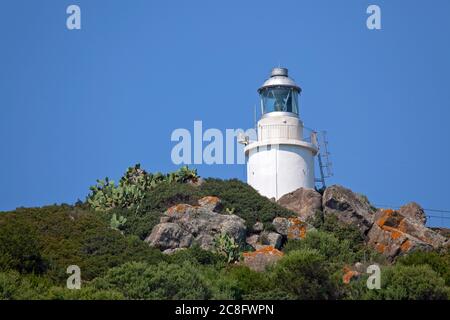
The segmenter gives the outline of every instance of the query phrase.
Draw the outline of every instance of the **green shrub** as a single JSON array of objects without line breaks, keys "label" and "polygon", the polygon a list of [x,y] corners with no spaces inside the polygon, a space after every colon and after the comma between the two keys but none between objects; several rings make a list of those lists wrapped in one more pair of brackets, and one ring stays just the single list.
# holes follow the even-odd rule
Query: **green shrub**
[{"label": "green shrub", "polygon": [[70,265],[77,265],[81,267],[82,280],[90,280],[102,274],[112,267],[131,261],[144,261],[150,263],[159,263],[165,258],[159,250],[151,248],[136,237],[124,236],[119,232],[110,228],[109,222],[100,215],[68,206],[48,206],[50,207],[22,209],[18,210],[13,213],[5,213],[0,216],[0,258],[1,268],[16,270],[21,272],[44,273],[53,280],[60,284],[67,279],[66,268]]},{"label": "green shrub", "polygon": [[42,256],[36,232],[31,224],[16,215],[12,215],[2,214],[0,221],[0,270],[6,270],[13,269],[25,273],[33,272],[36,273],[43,273],[47,268],[47,263]]},{"label": "green shrub", "polygon": [[340,240],[347,240],[355,246],[360,246],[364,245],[364,238],[361,234],[357,227],[352,225],[348,225],[339,221],[335,215],[327,215],[324,217],[323,224],[319,228],[320,230],[325,231],[331,233]]},{"label": "green shrub", "polygon": [[327,264],[324,256],[320,254],[317,250],[311,249],[303,249],[299,250],[291,251],[276,264],[273,270],[273,276],[272,281],[274,281],[279,289],[286,292],[290,296],[296,299],[308,300],[313,299],[333,299],[336,291],[335,285],[330,275],[330,270],[327,269]]},{"label": "green shrub", "polygon": [[45,299],[54,300],[125,300],[124,296],[119,292],[112,290],[99,290],[91,286],[82,286],[82,288],[78,290],[71,290],[66,288],[60,287],[51,287],[46,294]]},{"label": "green shrub", "polygon": [[355,254],[352,250],[350,241],[346,239],[344,240],[340,240],[332,234],[321,231],[312,231],[307,233],[306,237],[301,240],[288,240],[284,248],[284,253],[289,253],[290,251],[308,249],[315,249],[329,261],[350,264],[357,262],[357,258]]},{"label": "green shrub", "polygon": [[377,290],[366,290],[363,294],[362,299],[401,300],[435,300],[448,299],[450,293],[449,288],[445,286],[445,281],[428,265],[411,266],[401,265],[395,265],[395,266],[384,268],[381,273],[381,289]]},{"label": "green shrub", "polygon": [[267,295],[267,292],[275,289],[276,287],[269,277],[268,273],[254,271],[245,266],[232,266],[227,268],[222,276],[228,279],[232,282],[236,284],[238,290],[236,292],[236,299],[259,299],[263,295]]},{"label": "green shrub", "polygon": [[169,263],[177,264],[181,264],[186,261],[188,261],[194,264],[207,265],[216,265],[221,266],[225,265],[226,260],[224,256],[205,250],[201,249],[199,245],[195,245],[186,249],[180,250],[172,254],[167,257]]},{"label": "green shrub", "polygon": [[148,192],[143,200],[142,207],[138,214],[145,214],[148,212],[158,212],[162,213],[170,207],[177,204],[184,203],[196,205],[198,200],[201,196],[198,188],[189,184],[172,184],[164,182],[155,187],[151,192]]},{"label": "green shrub", "polygon": [[429,265],[438,275],[444,279],[447,286],[450,286],[450,255],[448,252],[444,254],[440,254],[436,252],[416,251],[402,257],[396,261],[400,264],[410,266]]},{"label": "green shrub", "polygon": [[80,290],[70,290],[64,287],[56,287],[47,279],[40,276],[19,274],[17,271],[9,271],[8,272],[0,273],[0,300],[77,300],[102,300],[123,299],[123,295],[117,292],[113,291],[98,290],[90,286],[83,285]]},{"label": "green shrub", "polygon": [[93,284],[97,289],[106,290],[111,290],[120,292],[128,299],[176,299],[206,299],[210,297],[210,292],[205,282],[199,274],[199,269],[187,261],[182,264],[168,264],[164,262],[157,265],[151,265],[144,263],[131,262],[109,270],[106,275],[95,280]]},{"label": "green shrub", "polygon": [[0,300],[28,300],[45,299],[47,293],[51,285],[51,283],[46,279],[41,277],[35,276],[30,276],[21,274],[16,271],[9,271],[5,272],[0,272]]}]

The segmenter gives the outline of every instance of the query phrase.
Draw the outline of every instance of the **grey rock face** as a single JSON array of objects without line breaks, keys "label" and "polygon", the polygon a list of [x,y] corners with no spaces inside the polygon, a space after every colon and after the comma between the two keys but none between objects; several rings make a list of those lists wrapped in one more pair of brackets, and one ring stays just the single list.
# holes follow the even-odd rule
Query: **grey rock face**
[{"label": "grey rock face", "polygon": [[255,249],[257,248],[257,247],[260,243],[260,235],[256,234],[254,234],[246,238],[246,243],[251,246]]},{"label": "grey rock face", "polygon": [[282,245],[283,239],[282,235],[278,233],[274,232],[263,232],[260,237],[262,246],[263,245],[268,245],[273,247],[277,249],[280,249]]},{"label": "grey rock face", "polygon": [[316,229],[314,227],[297,217],[283,218],[285,217],[276,217],[272,223],[276,231],[283,236],[288,239],[301,239],[305,238],[306,234],[311,231]]},{"label": "grey rock face", "polygon": [[383,254],[392,260],[401,255],[417,250],[429,250],[448,245],[448,240],[438,233],[424,226],[421,219],[413,220],[403,215],[398,211],[387,209],[381,209],[376,212],[375,222],[370,230],[368,234],[368,244],[375,248],[379,252]]},{"label": "grey rock face", "polygon": [[281,217],[275,217],[272,223],[276,231],[280,234],[284,236],[287,236],[288,232],[289,224],[290,226],[289,221],[287,218]]},{"label": "grey rock face", "polygon": [[153,229],[152,232],[145,241],[154,247],[158,248],[163,251],[169,249],[182,248],[189,247],[191,243],[193,238],[192,234],[189,233],[182,229],[178,224],[174,223],[167,222],[156,225]]},{"label": "grey rock face", "polygon": [[360,230],[363,235],[366,235],[374,221],[375,211],[365,197],[355,193],[350,190],[338,185],[334,185],[325,189],[322,200],[323,211],[325,215],[335,215],[337,219],[349,225],[354,225]]},{"label": "grey rock face", "polygon": [[245,241],[246,229],[244,220],[237,216],[228,214],[224,215],[216,213],[211,209],[216,209],[219,202],[218,198],[214,197],[207,197],[208,199],[203,198],[204,201],[199,201],[200,206],[196,207],[185,204],[179,204],[168,209],[164,214],[159,224],[154,227],[151,233],[145,240],[149,244],[162,250],[181,248],[189,247],[195,243],[199,244],[202,249],[211,250],[214,248],[214,241],[215,237],[223,233],[227,234],[237,242],[242,243]]},{"label": "grey rock face", "polygon": [[280,251],[271,246],[262,246],[253,252],[247,252],[243,253],[243,265],[245,265],[254,271],[261,272],[267,269],[267,267],[274,265],[276,262],[282,258],[284,254]]},{"label": "grey rock face", "polygon": [[322,198],[321,194],[312,189],[300,188],[285,195],[278,200],[278,204],[296,213],[301,220],[306,221],[314,216],[317,212],[322,210]]},{"label": "grey rock face", "polygon": [[253,225],[252,230],[253,232],[258,233],[262,232],[264,229],[264,224],[261,222],[257,222]]},{"label": "grey rock face", "polygon": [[398,210],[401,215],[409,219],[425,225],[427,220],[426,214],[421,206],[414,202],[411,202],[403,206]]}]

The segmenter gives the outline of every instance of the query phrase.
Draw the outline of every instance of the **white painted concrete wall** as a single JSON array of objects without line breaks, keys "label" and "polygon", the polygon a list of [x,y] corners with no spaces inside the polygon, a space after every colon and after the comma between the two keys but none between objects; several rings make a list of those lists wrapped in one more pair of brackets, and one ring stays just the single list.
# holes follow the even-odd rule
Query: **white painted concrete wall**
[{"label": "white painted concrete wall", "polygon": [[314,157],[317,152],[316,146],[303,140],[303,123],[296,117],[283,115],[279,115],[275,112],[268,117],[260,119],[258,123],[258,141],[253,142],[244,148],[247,158],[247,182],[261,194],[269,198],[275,198],[277,200],[285,194],[293,191],[301,187],[308,188],[314,188],[315,184],[314,169]]},{"label": "white painted concrete wall", "polygon": [[278,199],[285,194],[293,191],[301,187],[308,188],[314,188],[315,184],[314,177],[314,158],[313,151],[303,147],[294,145],[271,145],[269,149],[266,145],[249,150],[247,168],[247,182],[261,194],[269,198],[273,198]]}]

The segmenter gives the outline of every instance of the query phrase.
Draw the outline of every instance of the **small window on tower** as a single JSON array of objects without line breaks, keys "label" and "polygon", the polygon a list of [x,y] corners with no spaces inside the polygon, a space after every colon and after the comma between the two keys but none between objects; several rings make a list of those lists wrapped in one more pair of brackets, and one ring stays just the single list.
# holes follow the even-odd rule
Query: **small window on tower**
[{"label": "small window on tower", "polygon": [[271,144],[267,145],[267,151],[270,151],[271,149],[271,145],[269,145]]}]

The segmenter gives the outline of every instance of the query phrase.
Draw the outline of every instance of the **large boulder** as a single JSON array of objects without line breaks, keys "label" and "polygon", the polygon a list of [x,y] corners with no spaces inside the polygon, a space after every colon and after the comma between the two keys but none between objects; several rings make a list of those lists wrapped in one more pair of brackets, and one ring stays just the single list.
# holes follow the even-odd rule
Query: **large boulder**
[{"label": "large boulder", "polygon": [[268,267],[276,263],[280,259],[285,255],[280,251],[271,246],[265,246],[253,252],[243,252],[243,264],[247,266],[252,270],[260,272],[264,271]]},{"label": "large boulder", "polygon": [[271,246],[277,249],[281,249],[283,242],[283,237],[280,233],[272,232],[265,231],[259,234],[254,234],[246,238],[246,243],[252,247],[257,250],[266,246]]},{"label": "large boulder", "polygon": [[199,206],[193,206],[186,204],[178,204],[168,209],[161,218],[160,223],[154,227],[151,233],[145,240],[149,244],[162,250],[181,248],[197,244],[202,248],[206,250],[214,250],[214,239],[219,235],[224,233],[231,237],[238,243],[244,243],[246,232],[245,221],[236,215],[228,214],[218,214],[212,210],[218,208],[219,199],[214,197],[207,197],[199,200]]},{"label": "large boulder", "polygon": [[315,230],[314,227],[296,217],[285,218],[281,217],[276,217],[272,223],[276,231],[283,236],[288,239],[304,239],[308,231]]},{"label": "large boulder", "polygon": [[149,243],[152,246],[158,248],[163,251],[168,249],[183,248],[189,247],[191,245],[193,238],[192,234],[189,233],[181,228],[179,224],[167,222],[165,223],[161,223],[157,225],[153,228],[152,232],[145,241]]},{"label": "large boulder", "polygon": [[411,202],[401,207],[398,211],[401,215],[409,219],[417,222],[423,225],[425,225],[427,220],[426,214],[421,206],[414,202]]},{"label": "large boulder", "polygon": [[283,241],[283,237],[279,233],[273,232],[263,232],[261,235],[261,241],[262,245],[268,245],[273,247],[277,249],[280,249],[282,245]]},{"label": "large boulder", "polygon": [[278,204],[296,213],[301,220],[306,221],[313,216],[318,212],[322,210],[322,198],[321,194],[316,191],[312,189],[300,188],[296,190],[283,196],[278,200]]},{"label": "large boulder", "polygon": [[221,200],[217,197],[213,196],[207,196],[198,200],[199,205],[204,208],[211,211],[219,211],[223,208]]},{"label": "large boulder", "polygon": [[414,220],[402,215],[400,211],[396,211],[391,209],[381,209],[376,212],[375,221],[367,236],[368,238],[368,243],[378,251],[392,260],[399,255],[402,255],[415,250],[428,250],[447,245],[447,239],[438,233],[424,226],[421,219]]},{"label": "large boulder", "polygon": [[252,227],[252,231],[255,233],[259,233],[263,231],[264,229],[264,224],[261,222],[256,222]]},{"label": "large boulder", "polygon": [[322,198],[322,203],[324,215],[335,215],[339,221],[349,225],[353,225],[357,227],[363,235],[366,235],[374,222],[375,210],[364,196],[353,192],[350,190],[338,185],[334,185],[326,188]]}]

